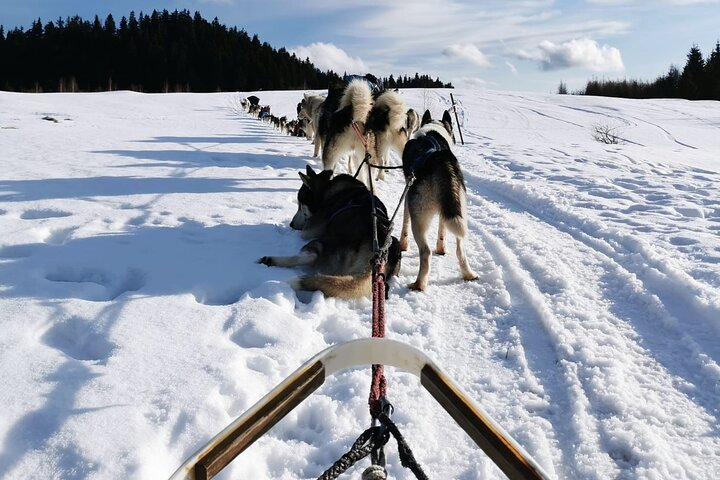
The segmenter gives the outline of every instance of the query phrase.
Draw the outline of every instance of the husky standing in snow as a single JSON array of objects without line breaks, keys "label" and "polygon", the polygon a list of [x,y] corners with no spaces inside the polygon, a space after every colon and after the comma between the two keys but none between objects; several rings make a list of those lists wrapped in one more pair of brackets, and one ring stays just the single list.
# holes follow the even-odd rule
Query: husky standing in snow
[{"label": "husky standing in snow", "polygon": [[[299,290],[321,290],[325,295],[346,298],[352,298],[370,295],[373,251],[372,200],[368,191],[363,183],[347,174],[334,175],[328,170],[317,173],[308,166],[305,173],[300,172],[302,184],[298,192],[298,209],[290,224],[293,229],[301,230],[301,237],[311,241],[302,247],[299,256],[264,256],[258,262],[270,266],[293,267],[299,266],[313,268],[317,273],[296,278],[292,286]],[[390,225],[385,205],[375,196],[375,210],[379,244],[383,245],[390,232]],[[392,236],[386,266],[386,274],[389,279],[399,271],[401,254],[398,239]]]},{"label": "husky standing in snow", "polygon": [[[341,98],[337,109],[329,119],[327,132],[322,132],[322,123],[318,126],[320,134],[325,134],[322,152],[322,158],[323,170],[333,171],[338,161],[345,156],[349,156],[348,165],[348,171],[352,171],[361,161],[365,152],[365,146],[361,137],[365,138],[366,122],[373,104],[372,93],[368,84],[365,80],[356,80],[350,82],[345,89]],[[353,123],[357,126],[359,134],[354,130]]]},{"label": "husky standing in snow", "polygon": [[305,126],[304,130],[308,139],[314,143],[315,149],[313,156],[318,157],[320,150],[320,142],[316,142],[316,127],[319,122],[320,111],[325,100],[325,97],[319,94],[305,93],[302,100],[298,105],[297,113],[299,119],[305,121]]},{"label": "husky standing in snow", "polygon": [[[394,90],[385,90],[378,95],[367,118],[366,129],[374,139],[373,163],[384,167],[389,164],[388,154],[392,150],[401,155],[404,147],[410,136],[419,127],[419,116],[413,109],[407,109],[405,102],[400,93]],[[384,178],[384,169],[380,169],[376,177],[380,179]]]},{"label": "husky standing in snow", "polygon": [[416,290],[425,290],[430,269],[431,252],[427,237],[429,225],[435,215],[439,214],[439,225],[435,253],[442,256],[445,252],[445,229],[450,230],[456,237],[456,253],[463,279],[467,281],[478,279],[477,274],[469,268],[463,243],[467,233],[467,203],[465,182],[457,159],[450,148],[455,143],[451,118],[449,112],[445,111],[441,121],[433,120],[428,109],[423,116],[420,128],[406,144],[402,154],[403,169],[406,180],[414,176],[414,182],[407,192],[404,211],[403,226],[400,241],[400,247],[403,251],[408,249],[408,229],[411,224],[414,238],[419,250],[420,264],[417,279],[407,287]]}]

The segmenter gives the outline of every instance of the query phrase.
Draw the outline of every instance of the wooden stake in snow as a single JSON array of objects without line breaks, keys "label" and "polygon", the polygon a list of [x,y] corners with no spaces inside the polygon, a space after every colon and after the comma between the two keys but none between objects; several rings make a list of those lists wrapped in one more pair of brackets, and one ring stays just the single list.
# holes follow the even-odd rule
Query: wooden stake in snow
[{"label": "wooden stake in snow", "polygon": [[456,108],[456,104],[452,93],[450,93],[452,103],[452,107],[455,115],[456,121],[457,126],[461,141],[462,145],[464,145],[464,142],[462,134]]}]

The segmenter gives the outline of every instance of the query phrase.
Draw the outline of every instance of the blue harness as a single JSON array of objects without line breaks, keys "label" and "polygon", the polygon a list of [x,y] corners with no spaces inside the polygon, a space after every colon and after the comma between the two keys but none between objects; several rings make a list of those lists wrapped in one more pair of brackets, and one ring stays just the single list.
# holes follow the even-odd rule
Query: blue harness
[{"label": "blue harness", "polygon": [[432,135],[427,135],[427,134],[417,141],[424,141],[425,148],[421,152],[415,159],[412,165],[411,172],[413,172],[424,165],[425,161],[434,153],[442,150],[443,148],[437,139]]}]

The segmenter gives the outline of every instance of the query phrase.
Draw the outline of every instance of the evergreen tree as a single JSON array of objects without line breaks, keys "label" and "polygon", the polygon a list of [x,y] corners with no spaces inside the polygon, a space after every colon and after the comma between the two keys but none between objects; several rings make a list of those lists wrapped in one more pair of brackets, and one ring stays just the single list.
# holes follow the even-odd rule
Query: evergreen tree
[{"label": "evergreen tree", "polygon": [[680,95],[684,98],[693,100],[701,98],[704,81],[704,62],[702,54],[697,45],[694,44],[687,56],[687,61],[680,78],[679,87]]},{"label": "evergreen tree", "polygon": [[[321,72],[308,59],[300,60],[284,48],[275,49],[255,35],[251,37],[244,31],[222,25],[216,17],[211,23],[203,19],[197,11],[193,16],[188,10],[170,12],[154,10],[149,14],[131,11],[128,18],[122,17],[118,26],[111,14],[102,22],[97,15],[89,22],[77,16],[57,19],[44,25],[38,18],[27,32],[20,27],[7,32],[0,25],[0,88],[21,91],[91,91],[121,89],[133,89],[141,91],[197,91],[325,88],[331,83],[342,82],[333,71]],[[405,86],[442,86],[441,82],[416,73],[412,81],[404,76]]]},{"label": "evergreen tree", "polygon": [[717,41],[715,48],[711,53],[705,64],[705,74],[704,97],[707,99],[720,100],[720,41]]}]

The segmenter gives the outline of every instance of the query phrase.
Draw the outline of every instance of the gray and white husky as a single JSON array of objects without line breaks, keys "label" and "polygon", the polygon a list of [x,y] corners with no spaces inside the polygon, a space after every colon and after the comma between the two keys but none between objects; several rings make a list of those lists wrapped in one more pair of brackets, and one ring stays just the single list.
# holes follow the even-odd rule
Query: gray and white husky
[{"label": "gray and white husky", "polygon": [[302,100],[299,105],[298,112],[298,118],[306,122],[304,131],[309,140],[313,142],[314,146],[314,151],[313,156],[316,157],[319,155],[321,144],[320,138],[317,134],[317,127],[319,120],[321,109],[325,100],[324,96],[317,94],[309,93],[305,93]]},{"label": "gray and white husky", "polygon": [[[308,166],[305,173],[300,172],[302,184],[298,192],[298,209],[290,224],[293,229],[301,230],[301,237],[311,241],[302,247],[298,256],[265,256],[258,261],[268,266],[295,267],[306,267],[312,269],[313,273],[298,278],[293,281],[293,288],[300,290],[321,290],[325,295],[346,298],[352,298],[370,295],[373,252],[372,200],[369,192],[363,183],[347,174],[334,175],[328,170],[317,173]],[[375,213],[378,219],[377,226],[379,244],[383,245],[390,232],[390,224],[384,204],[375,196]],[[386,264],[386,278],[396,275],[399,270],[401,254],[398,239],[392,236]]]},{"label": "gray and white husky", "polygon": [[[412,109],[408,109],[401,94],[395,90],[384,90],[377,96],[368,116],[366,124],[366,129],[374,141],[373,163],[382,166],[389,165],[389,151],[394,151],[400,156],[408,139],[419,128],[419,115]],[[379,169],[376,177],[380,179],[384,178],[384,169]]]},{"label": "gray and white husky", "polygon": [[417,279],[407,287],[416,290],[425,290],[430,269],[431,251],[428,241],[428,228],[435,215],[440,215],[435,253],[442,256],[445,252],[445,232],[446,228],[456,236],[456,253],[463,279],[467,281],[478,279],[477,274],[469,267],[463,243],[468,231],[467,222],[467,199],[465,182],[457,159],[450,148],[455,143],[451,118],[449,112],[445,110],[442,120],[433,120],[428,109],[423,116],[420,128],[406,144],[402,155],[403,169],[406,179],[414,176],[414,182],[408,191],[405,202],[403,225],[400,241],[401,250],[408,250],[408,230],[411,224],[414,239],[419,249],[420,263]]}]

